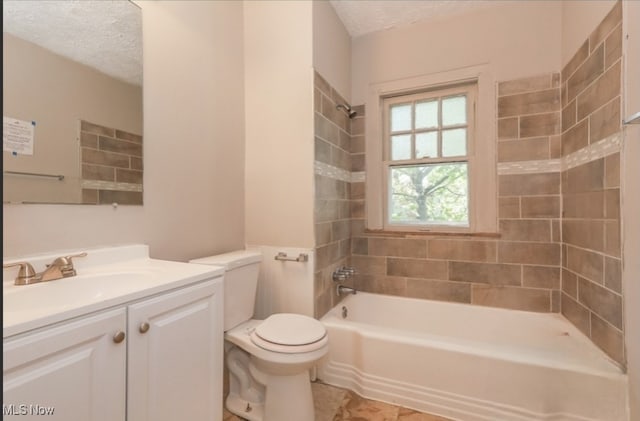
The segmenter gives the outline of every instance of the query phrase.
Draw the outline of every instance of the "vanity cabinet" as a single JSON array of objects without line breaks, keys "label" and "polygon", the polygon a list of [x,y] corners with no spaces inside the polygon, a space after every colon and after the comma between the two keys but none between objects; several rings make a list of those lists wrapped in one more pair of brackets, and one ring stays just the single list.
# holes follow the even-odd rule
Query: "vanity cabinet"
[{"label": "vanity cabinet", "polygon": [[[5,341],[3,345],[3,419],[19,419],[23,420],[40,419],[74,421],[104,421],[123,420],[125,416],[126,364],[127,349],[125,339],[117,344],[113,336],[126,331],[126,308],[119,309],[86,317],[12,340]],[[52,410],[53,414],[45,416]]]},{"label": "vanity cabinet", "polygon": [[182,419],[193,421],[220,421],[222,416],[223,301],[222,284],[218,278],[134,301],[110,310],[85,316],[36,331],[5,339],[3,346],[3,419],[11,419],[10,414],[20,415],[20,420],[41,419],[48,407],[54,408],[53,414],[44,418],[50,420],[79,421],[173,421]]}]

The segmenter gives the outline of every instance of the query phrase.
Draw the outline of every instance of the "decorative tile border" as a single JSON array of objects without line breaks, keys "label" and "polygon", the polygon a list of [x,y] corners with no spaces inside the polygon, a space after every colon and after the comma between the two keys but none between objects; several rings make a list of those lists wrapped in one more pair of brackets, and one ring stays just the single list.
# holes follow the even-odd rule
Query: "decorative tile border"
[{"label": "decorative tile border", "polygon": [[[497,164],[497,172],[499,175],[508,174],[521,174],[538,173],[561,172],[607,156],[620,151],[623,136],[621,131],[586,147],[580,150],[570,154],[560,159],[554,159],[501,163]],[[350,172],[315,160],[315,173],[323,176],[348,182],[364,182],[366,177],[365,172]]]},{"label": "decorative tile border", "polygon": [[506,174],[520,174],[537,173],[560,172],[562,165],[561,159],[551,159],[547,160],[524,161],[518,162],[499,163],[497,167],[497,171],[499,175]]},{"label": "decorative tile border", "polygon": [[570,169],[607,156],[620,151],[621,149],[623,136],[622,132],[618,132],[586,147],[570,154],[563,158],[562,167],[562,171]]},{"label": "decorative tile border", "polygon": [[352,174],[351,172],[319,161],[314,161],[314,172],[315,174],[324,176],[329,178],[336,179],[347,182],[351,182]]},{"label": "decorative tile border", "polygon": [[112,190],[115,191],[122,191],[143,192],[142,184],[127,183],[111,182],[107,181],[89,180],[81,180],[81,187],[84,189]]}]

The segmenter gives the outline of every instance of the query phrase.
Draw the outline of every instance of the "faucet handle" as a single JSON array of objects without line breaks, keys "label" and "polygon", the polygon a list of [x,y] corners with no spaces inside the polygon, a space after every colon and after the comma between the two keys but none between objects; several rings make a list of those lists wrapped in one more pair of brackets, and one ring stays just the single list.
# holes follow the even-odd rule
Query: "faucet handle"
[{"label": "faucet handle", "polygon": [[8,268],[12,267],[19,266],[18,274],[14,281],[15,285],[27,285],[33,283],[39,282],[39,280],[36,272],[31,264],[27,262],[17,262],[9,264],[3,264],[3,268]]},{"label": "faucet handle", "polygon": [[83,252],[78,254],[65,256],[56,258],[49,266],[56,266],[60,268],[63,273],[67,276],[72,276],[76,274],[75,268],[73,267],[73,263],[72,259],[78,257],[83,257],[87,256],[87,252]]}]

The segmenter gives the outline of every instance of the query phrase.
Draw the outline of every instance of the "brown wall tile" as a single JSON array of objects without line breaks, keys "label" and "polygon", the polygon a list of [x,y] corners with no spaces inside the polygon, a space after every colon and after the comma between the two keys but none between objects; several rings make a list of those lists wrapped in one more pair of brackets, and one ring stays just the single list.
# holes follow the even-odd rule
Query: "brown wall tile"
[{"label": "brown wall tile", "polygon": [[499,230],[502,240],[513,241],[526,241],[551,242],[551,226],[549,220],[530,220],[523,219],[519,220],[499,220]]},{"label": "brown wall tile", "polygon": [[617,188],[613,189],[608,189],[604,191],[605,209],[605,217],[609,219],[620,219],[620,189]]},{"label": "brown wall tile", "polygon": [[472,286],[472,304],[520,310],[542,312],[547,312],[551,311],[551,307],[550,290],[492,286],[476,284]]},{"label": "brown wall tile", "polygon": [[498,143],[498,162],[509,162],[535,160],[549,159],[549,137],[541,137],[539,138],[532,138],[521,140],[502,141]]},{"label": "brown wall tile", "polygon": [[316,246],[321,245],[325,245],[331,242],[331,222],[325,223],[319,223],[321,224],[315,223],[315,236]]},{"label": "brown wall tile", "polygon": [[560,267],[534,266],[525,266],[523,268],[522,278],[523,276],[522,285],[526,287],[552,289],[560,289]]},{"label": "brown wall tile", "polygon": [[613,258],[605,256],[604,261],[605,268],[604,271],[604,283],[606,287],[622,295],[622,264],[620,259]]},{"label": "brown wall tile", "polygon": [[580,122],[562,134],[562,155],[564,156],[588,146],[589,142],[589,130],[588,119],[584,119]]},{"label": "brown wall tile", "polygon": [[467,303],[471,303],[471,288],[469,284],[454,282],[441,281],[425,279],[407,279],[407,296],[411,297],[443,301]]},{"label": "brown wall tile", "polygon": [[588,337],[590,334],[590,314],[589,310],[565,294],[562,294],[561,301],[561,313],[574,325]]},{"label": "brown wall tile", "polygon": [[357,278],[354,287],[359,291],[398,296],[406,296],[407,290],[407,279],[402,277],[394,277],[365,275]]},{"label": "brown wall tile", "polygon": [[130,168],[133,169],[139,170],[143,170],[143,161],[141,158],[132,156],[131,158],[130,156]]},{"label": "brown wall tile", "polygon": [[80,143],[81,147],[91,148],[96,149],[98,148],[98,135],[96,134],[81,132],[80,135]]},{"label": "brown wall tile", "polygon": [[580,302],[617,328],[622,329],[622,297],[590,281],[580,278],[578,286],[578,298]]},{"label": "brown wall tile", "polygon": [[620,23],[611,34],[607,38],[605,42],[605,68],[609,67],[619,59],[622,55],[622,26]]},{"label": "brown wall tile", "polygon": [[620,102],[620,97],[616,97],[616,98],[589,116],[589,135],[590,143],[594,143],[620,131],[621,129]]},{"label": "brown wall tile", "polygon": [[519,265],[512,265],[485,263],[480,263],[458,262],[453,261],[449,263],[449,280],[456,281],[474,283],[484,283],[494,285],[513,285],[517,286],[521,285],[521,269]]},{"label": "brown wall tile", "polygon": [[362,256],[356,255],[352,255],[350,259],[350,265],[355,268],[357,274],[368,275],[386,275],[387,270],[385,257]]},{"label": "brown wall tile", "polygon": [[549,137],[550,141],[550,158],[553,159],[559,158],[562,156],[561,151],[561,135],[554,135]]},{"label": "brown wall tile", "polygon": [[617,1],[611,10],[607,15],[591,34],[589,38],[590,50],[593,51],[605,38],[622,20],[622,6],[621,1]]},{"label": "brown wall tile", "polygon": [[88,164],[94,164],[101,165],[124,168],[129,168],[129,157],[122,154],[96,150],[88,148],[82,148],[82,162]]},{"label": "brown wall tile", "polygon": [[603,158],[572,168],[566,171],[567,182],[563,189],[563,193],[576,193],[602,190],[604,183],[604,160]]},{"label": "brown wall tile", "polygon": [[420,239],[407,239],[385,238],[370,238],[368,248],[370,255],[383,256],[406,257],[423,258],[427,257],[427,244],[426,240]]},{"label": "brown wall tile", "polygon": [[513,117],[509,118],[498,119],[498,139],[514,139],[518,137],[519,126],[519,122],[518,117]]},{"label": "brown wall tile", "polygon": [[396,258],[387,258],[387,275],[392,276],[398,276],[415,278],[434,279],[439,279],[443,280],[448,278],[448,263],[444,261],[416,259]]},{"label": "brown wall tile", "polygon": [[314,72],[314,86],[327,96],[330,97],[331,95],[331,87],[327,81],[317,72]]},{"label": "brown wall tile", "polygon": [[512,242],[502,241],[498,243],[498,262],[503,263],[520,263],[538,265],[547,265],[556,266],[560,264],[560,249],[558,244],[546,243]]},{"label": "brown wall tile", "polygon": [[81,120],[81,131],[86,132],[92,133],[100,135],[113,137],[115,134],[115,129],[107,127]]},{"label": "brown wall tile", "polygon": [[602,45],[590,54],[587,60],[578,67],[578,68],[568,80],[568,100],[570,101],[587,86],[601,74],[604,72],[604,45]]},{"label": "brown wall tile", "polygon": [[620,221],[606,221],[604,225],[605,225],[605,241],[604,252],[609,255],[617,257],[621,257],[621,248],[620,225]]},{"label": "brown wall tile", "polygon": [[523,218],[560,218],[560,196],[534,196],[530,197],[521,197],[522,215]]},{"label": "brown wall tile", "polygon": [[591,338],[595,344],[603,350],[613,359],[620,364],[624,364],[624,338],[623,333],[606,322],[593,313],[591,313]]},{"label": "brown wall tile", "polygon": [[365,137],[363,136],[354,136],[351,138],[350,145],[350,152],[353,153],[365,153]]},{"label": "brown wall tile", "polygon": [[496,262],[496,243],[487,241],[450,240],[448,239],[435,239],[428,241],[428,254],[429,258],[453,260],[489,262]]},{"label": "brown wall tile", "polygon": [[560,93],[558,89],[553,88],[548,90],[498,97],[498,117],[500,118],[526,114],[531,114],[546,113],[558,110],[560,106]]},{"label": "brown wall tile", "polygon": [[499,201],[498,218],[520,218],[520,197],[499,197]]},{"label": "brown wall tile", "polygon": [[551,75],[547,74],[542,75],[501,82],[498,85],[498,96],[508,95],[526,92],[537,91],[548,89],[552,87],[551,81],[552,83]]},{"label": "brown wall tile", "polygon": [[365,133],[365,119],[363,118],[357,118],[357,117],[351,120],[351,135],[364,135]]},{"label": "brown wall tile", "polygon": [[352,154],[351,157],[351,171],[359,172],[360,171],[364,171],[365,169],[365,154]]},{"label": "brown wall tile", "polygon": [[368,238],[364,238],[354,237],[356,238],[352,238],[352,254],[361,255],[367,255],[368,253]]},{"label": "brown wall tile", "polygon": [[94,189],[82,189],[82,203],[85,204],[97,204],[98,202],[98,190]]},{"label": "brown wall tile", "polygon": [[581,93],[577,98],[577,110],[578,120],[582,119],[614,98],[620,95],[621,91],[621,66],[620,62],[615,62],[617,63],[610,68],[592,84]]},{"label": "brown wall tile", "polygon": [[318,161],[329,164],[331,163],[331,145],[323,140],[315,136],[314,143],[314,157],[315,161]]},{"label": "brown wall tile", "polygon": [[600,251],[604,251],[604,225],[603,221],[591,220],[563,220],[562,225],[563,241],[568,244],[592,250]]},{"label": "brown wall tile", "polygon": [[567,249],[567,262],[566,267],[572,271],[592,281],[600,283],[603,283],[604,267],[603,255],[574,247],[568,246]]},{"label": "brown wall tile", "polygon": [[142,171],[125,169],[116,168],[116,181],[119,182],[137,184],[143,184],[143,175]]},{"label": "brown wall tile", "polygon": [[117,203],[120,205],[142,205],[142,198],[143,200],[142,192],[119,191],[103,190],[99,190],[99,204],[108,204]]},{"label": "brown wall tile", "polygon": [[604,195],[603,191],[590,192],[570,194],[569,193],[563,195],[563,210],[565,218],[604,218]]},{"label": "brown wall tile", "polygon": [[605,181],[604,185],[608,188],[620,186],[620,153],[615,153],[605,157]]},{"label": "brown wall tile", "polygon": [[539,136],[546,136],[560,133],[561,127],[561,111],[556,112],[524,116],[520,117],[520,138]]},{"label": "brown wall tile", "polygon": [[118,139],[132,142],[142,144],[143,140],[142,136],[128,132],[116,129],[115,132],[115,137]]},{"label": "brown wall tile", "polygon": [[517,174],[499,175],[499,196],[539,195],[560,194],[560,173],[539,173],[537,174]]},{"label": "brown wall tile", "polygon": [[99,136],[98,146],[100,150],[120,153],[128,155],[138,156],[138,157],[142,156],[142,145],[137,143],[119,140],[112,138],[101,136]]},{"label": "brown wall tile", "polygon": [[578,49],[574,55],[564,67],[561,74],[561,78],[563,81],[567,81],[573,72],[579,67],[582,62],[588,58],[589,54],[589,40],[586,40]]},{"label": "brown wall tile", "polygon": [[115,168],[107,166],[86,164],[82,164],[82,178],[86,180],[115,181]]},{"label": "brown wall tile", "polygon": [[576,100],[574,99],[570,102],[563,108],[561,118],[562,116],[562,130],[563,132],[575,125],[577,121],[577,111]]},{"label": "brown wall tile", "polygon": [[562,291],[571,297],[575,300],[577,300],[577,295],[578,279],[577,275],[571,272],[563,267],[561,277],[562,275]]}]

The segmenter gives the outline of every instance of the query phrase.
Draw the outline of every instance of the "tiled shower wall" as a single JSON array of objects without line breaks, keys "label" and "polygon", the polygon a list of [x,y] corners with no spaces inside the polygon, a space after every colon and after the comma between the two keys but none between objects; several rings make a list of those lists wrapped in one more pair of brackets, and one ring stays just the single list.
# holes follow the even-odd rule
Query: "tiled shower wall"
[{"label": "tiled shower wall", "polygon": [[[314,278],[315,316],[321,318],[339,299],[335,293],[335,284],[332,280],[333,270],[347,265],[351,247],[350,186],[351,177],[350,132],[350,121],[346,113],[336,108],[337,104],[347,104],[342,96],[323,79],[319,74],[315,72],[314,85],[315,179],[315,200],[314,209],[316,248],[316,263]],[[347,281],[344,285],[351,285]]]},{"label": "tiled shower wall", "polygon": [[115,129],[80,120],[80,131],[82,186],[82,204],[110,204],[114,203],[130,205],[142,205],[143,169],[143,154],[142,136]]},{"label": "tiled shower wall", "polygon": [[[382,234],[366,232],[364,218],[364,181],[351,183],[352,203],[352,250],[351,265],[357,269],[356,286],[359,290],[418,298],[431,299],[542,312],[559,311],[560,265],[560,165],[560,74],[549,74],[536,77],[499,83],[498,111],[499,235],[493,236]],[[352,120],[352,169],[356,175],[364,169],[364,116]]]},{"label": "tiled shower wall", "polygon": [[562,71],[562,155],[566,164],[562,174],[563,210],[562,229],[563,233],[562,294],[561,304],[562,314],[566,317],[616,361],[624,364],[623,292],[621,278],[620,169],[621,119],[622,5],[618,2],[578,50]]}]

